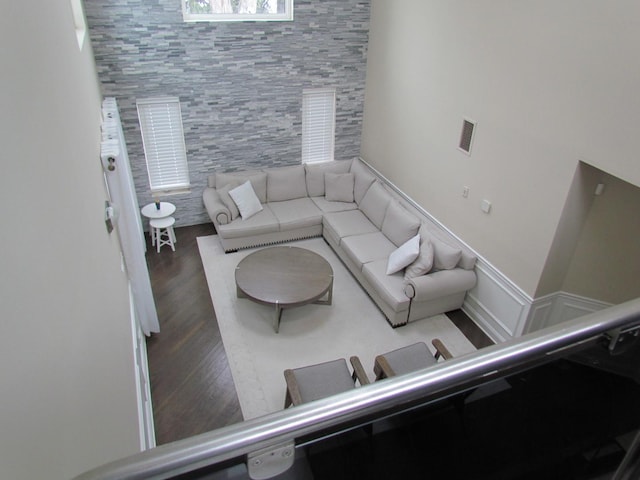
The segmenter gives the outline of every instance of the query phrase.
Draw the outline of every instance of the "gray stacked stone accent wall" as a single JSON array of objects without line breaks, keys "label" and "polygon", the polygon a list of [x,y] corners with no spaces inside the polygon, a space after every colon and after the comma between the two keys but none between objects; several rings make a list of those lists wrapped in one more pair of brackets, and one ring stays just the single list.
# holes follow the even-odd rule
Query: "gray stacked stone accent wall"
[{"label": "gray stacked stone accent wall", "polygon": [[103,95],[116,97],[119,106],[140,206],[151,201],[143,148],[136,111],[136,99],[160,96],[180,97],[192,188],[190,193],[167,197],[177,206],[176,225],[189,225],[209,222],[201,198],[209,173],[296,164],[301,162],[301,109],[303,88],[336,87],[336,128],[335,155],[337,159],[349,159],[359,156],[364,96],[370,0],[294,1],[294,22],[185,23],[182,19],[180,0],[85,0],[85,9]]}]

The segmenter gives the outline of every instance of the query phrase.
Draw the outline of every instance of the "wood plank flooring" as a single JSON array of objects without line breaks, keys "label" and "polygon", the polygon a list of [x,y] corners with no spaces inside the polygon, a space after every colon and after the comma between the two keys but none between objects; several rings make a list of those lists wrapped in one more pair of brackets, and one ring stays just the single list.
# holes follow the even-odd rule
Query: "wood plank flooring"
[{"label": "wood plank flooring", "polygon": [[[165,245],[159,254],[152,248],[148,239],[147,263],[149,268],[153,292],[160,322],[161,332],[148,338],[147,343],[151,391],[157,444],[159,445],[191,436],[242,421],[242,416],[226,355],[215,316],[195,237],[210,235],[216,233],[212,224],[175,228],[177,240],[175,253]],[[493,343],[461,310],[447,314],[478,349]]]}]

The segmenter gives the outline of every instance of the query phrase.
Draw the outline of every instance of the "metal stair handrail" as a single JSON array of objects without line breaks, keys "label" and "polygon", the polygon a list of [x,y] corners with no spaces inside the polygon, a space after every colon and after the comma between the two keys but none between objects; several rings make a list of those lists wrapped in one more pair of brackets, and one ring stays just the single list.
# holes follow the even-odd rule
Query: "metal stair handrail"
[{"label": "metal stair handrail", "polygon": [[503,376],[513,371],[530,367],[570,353],[572,349],[594,342],[604,335],[616,342],[621,331],[637,330],[640,325],[640,298],[534,332],[436,365],[421,371],[379,382],[331,397],[277,412],[157,447],[98,467],[78,476],[75,480],[148,479],[164,479],[229,460],[245,456],[254,452],[286,443],[307,435],[348,424],[371,421],[371,418],[412,402],[437,398],[466,389],[495,377]]}]

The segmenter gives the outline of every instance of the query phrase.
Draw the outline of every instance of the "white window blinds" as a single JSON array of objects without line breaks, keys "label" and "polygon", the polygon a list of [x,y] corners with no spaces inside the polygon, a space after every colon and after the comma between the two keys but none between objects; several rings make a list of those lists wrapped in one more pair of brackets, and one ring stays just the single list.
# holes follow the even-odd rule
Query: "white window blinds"
[{"label": "white window blinds", "polygon": [[303,91],[302,132],[302,163],[310,163],[334,160],[335,114],[335,89],[314,89]]},{"label": "white window blinds", "polygon": [[173,97],[166,98],[159,98],[141,99],[136,102],[149,178],[150,188],[152,192],[180,190],[188,189],[190,185],[179,98]]}]

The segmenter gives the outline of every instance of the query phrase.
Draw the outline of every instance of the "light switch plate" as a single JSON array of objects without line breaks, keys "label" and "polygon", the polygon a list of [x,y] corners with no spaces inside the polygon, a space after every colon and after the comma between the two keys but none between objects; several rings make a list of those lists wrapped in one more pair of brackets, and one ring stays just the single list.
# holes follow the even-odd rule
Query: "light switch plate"
[{"label": "light switch plate", "polygon": [[490,203],[487,199],[483,200],[481,204],[481,208],[484,213],[489,213],[491,208],[491,201]]}]

